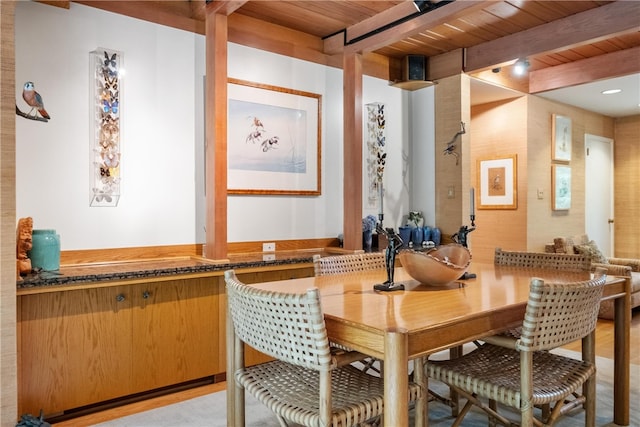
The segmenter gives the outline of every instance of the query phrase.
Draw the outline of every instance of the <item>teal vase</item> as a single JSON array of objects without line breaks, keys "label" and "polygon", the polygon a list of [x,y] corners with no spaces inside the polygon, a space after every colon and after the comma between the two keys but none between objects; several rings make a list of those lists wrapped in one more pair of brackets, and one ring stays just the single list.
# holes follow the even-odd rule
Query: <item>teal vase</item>
[{"label": "teal vase", "polygon": [[27,253],[31,261],[32,269],[40,269],[46,271],[54,271],[59,270],[60,264],[60,236],[53,230],[40,230],[34,229],[32,233],[32,249]]}]

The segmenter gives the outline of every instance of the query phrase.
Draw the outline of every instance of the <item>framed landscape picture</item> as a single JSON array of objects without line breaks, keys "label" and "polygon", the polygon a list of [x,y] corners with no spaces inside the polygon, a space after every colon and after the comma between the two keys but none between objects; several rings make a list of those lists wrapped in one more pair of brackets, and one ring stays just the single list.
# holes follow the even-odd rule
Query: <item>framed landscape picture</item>
[{"label": "framed landscape picture", "polygon": [[321,95],[274,86],[233,79],[229,79],[228,84],[227,179],[228,177],[228,194],[321,195]]},{"label": "framed landscape picture", "polygon": [[479,159],[477,162],[477,171],[478,187],[480,190],[478,201],[478,209],[517,209],[517,155],[516,154],[495,158]]},{"label": "framed landscape picture", "polygon": [[568,117],[556,114],[552,114],[552,160],[557,161],[568,162],[571,160],[572,136],[572,120]]}]

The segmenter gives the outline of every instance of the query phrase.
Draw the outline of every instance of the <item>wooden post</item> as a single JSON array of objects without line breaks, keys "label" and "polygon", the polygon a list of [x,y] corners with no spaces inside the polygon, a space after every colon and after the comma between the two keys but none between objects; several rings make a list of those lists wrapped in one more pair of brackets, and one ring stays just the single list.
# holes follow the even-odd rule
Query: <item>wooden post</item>
[{"label": "wooden post", "polygon": [[343,57],[344,117],[344,136],[343,140],[344,152],[344,162],[343,166],[344,172],[343,196],[344,200],[343,213],[343,224],[344,248],[351,250],[362,250],[362,146],[363,140],[362,127],[363,123],[362,114],[362,55],[358,53],[345,53]]},{"label": "wooden post", "polygon": [[227,259],[227,119],[228,115],[227,106],[227,92],[228,20],[226,15],[217,12],[211,3],[206,10],[206,81],[205,100],[206,146],[205,150],[206,166],[206,244],[204,252],[204,257],[212,259]]},{"label": "wooden post", "polygon": [[15,173],[16,169],[15,156],[16,149],[15,138],[15,125],[16,121],[15,108],[15,31],[14,27],[15,1],[0,1],[0,21],[1,25],[0,46],[0,197],[0,292],[1,296],[0,301],[0,370],[2,374],[2,382],[0,388],[0,425],[6,426],[15,425],[17,418],[17,379],[16,284],[16,202]]}]

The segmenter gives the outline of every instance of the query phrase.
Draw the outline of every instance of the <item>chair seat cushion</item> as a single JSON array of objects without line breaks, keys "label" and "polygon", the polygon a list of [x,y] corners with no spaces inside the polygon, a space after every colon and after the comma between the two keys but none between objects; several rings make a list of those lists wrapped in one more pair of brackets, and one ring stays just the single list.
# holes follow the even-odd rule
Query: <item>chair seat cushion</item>
[{"label": "chair seat cushion", "polygon": [[[515,408],[520,408],[520,352],[490,344],[486,344],[460,358],[440,361],[427,361],[426,372],[429,377],[485,398],[491,399]],[[595,366],[589,363],[543,351],[533,353],[533,405],[539,405],[555,402],[568,396],[582,386],[583,382],[595,372]]]},{"label": "chair seat cushion", "polygon": [[[310,370],[282,362],[278,360],[245,368],[236,372],[235,377],[237,382],[251,394],[277,414],[292,422],[307,425],[318,425],[319,419],[319,376],[317,371]],[[350,364],[332,371],[332,392],[333,426],[350,426],[362,423],[383,413],[383,380],[379,377],[364,373]],[[414,401],[422,395],[422,388],[414,383],[409,383],[409,402]]]}]

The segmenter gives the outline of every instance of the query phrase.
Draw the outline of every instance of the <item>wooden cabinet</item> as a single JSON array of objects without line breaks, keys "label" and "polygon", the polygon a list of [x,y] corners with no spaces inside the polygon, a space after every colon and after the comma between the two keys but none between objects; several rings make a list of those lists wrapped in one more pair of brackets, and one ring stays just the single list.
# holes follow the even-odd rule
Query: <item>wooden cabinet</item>
[{"label": "wooden cabinet", "polygon": [[125,294],[126,287],[118,287],[85,289],[76,291],[54,292],[21,296],[18,301],[19,319],[19,385],[18,392],[20,413],[39,414],[41,408],[48,414],[120,396],[123,390],[128,390],[133,379],[130,361],[132,357],[131,336],[131,300],[118,301],[117,296]]},{"label": "wooden cabinet", "polygon": [[136,382],[132,392],[140,392],[209,376],[222,372],[225,368],[219,369],[218,360],[217,336],[219,331],[217,314],[220,294],[224,288],[219,285],[220,276],[203,279],[179,280],[161,283],[151,283],[133,286],[132,291],[141,303],[132,306],[132,344],[133,350],[132,369]]},{"label": "wooden cabinet", "polygon": [[209,376],[219,373],[218,354],[218,301],[221,288],[218,277],[212,277],[64,291],[21,296],[19,300],[20,310],[20,347],[19,412],[37,414],[42,410],[49,415],[95,403]]},{"label": "wooden cabinet", "polygon": [[[40,414],[41,408],[48,417],[73,409],[181,383],[223,373],[225,369],[225,326],[226,304],[222,271],[205,276],[157,278],[115,284],[101,283],[66,288],[62,290],[45,289],[18,293],[18,413]],[[286,267],[282,270],[237,270],[239,278],[249,283],[313,275],[313,267]],[[254,363],[265,360],[265,356],[249,351],[248,359]]]}]

